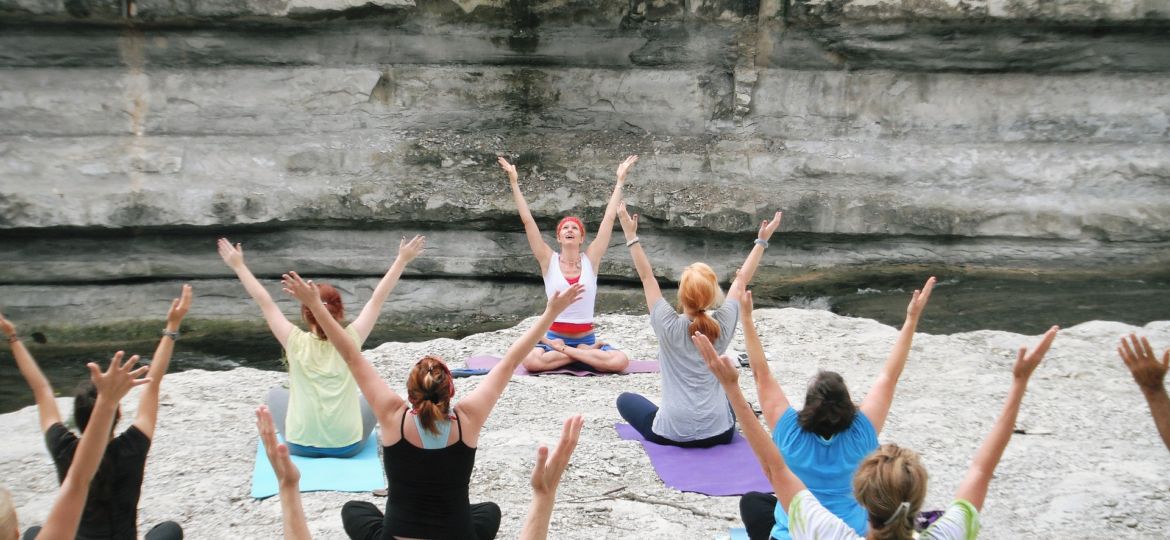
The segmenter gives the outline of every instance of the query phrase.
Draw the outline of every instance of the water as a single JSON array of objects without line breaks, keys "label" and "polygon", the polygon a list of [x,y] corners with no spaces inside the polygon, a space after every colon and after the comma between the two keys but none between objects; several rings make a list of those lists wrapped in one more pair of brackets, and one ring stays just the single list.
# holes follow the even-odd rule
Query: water
[{"label": "water", "polygon": [[[1170,320],[1170,277],[1108,280],[1076,280],[1025,276],[1008,278],[942,278],[919,325],[920,333],[943,334],[989,329],[1037,335],[1055,323],[1065,327],[1091,320],[1113,320],[1141,326],[1153,320]],[[798,289],[796,294],[767,295],[765,290],[755,292],[757,307],[789,306],[810,309],[827,309],[842,315],[869,318],[894,326],[901,325],[911,290],[922,285],[921,275],[884,276],[865,279],[863,285],[837,284],[815,288],[787,287],[787,291]],[[264,331],[255,335],[237,334],[232,337],[238,342],[219,343],[213,352],[191,352],[189,342],[181,341],[171,363],[171,372],[193,369],[228,370],[243,366],[269,370],[282,370],[281,351],[275,340]],[[96,360],[104,366],[112,352],[108,349],[72,353],[59,357],[37,358],[59,395],[70,396],[78,382],[89,376],[84,363]],[[0,412],[7,412],[33,404],[32,396],[6,348],[0,356]],[[407,334],[374,334],[368,342],[371,346],[388,340],[420,341],[443,337],[458,337],[515,324],[511,321],[498,321],[471,328],[461,328],[459,333],[449,331]]]}]

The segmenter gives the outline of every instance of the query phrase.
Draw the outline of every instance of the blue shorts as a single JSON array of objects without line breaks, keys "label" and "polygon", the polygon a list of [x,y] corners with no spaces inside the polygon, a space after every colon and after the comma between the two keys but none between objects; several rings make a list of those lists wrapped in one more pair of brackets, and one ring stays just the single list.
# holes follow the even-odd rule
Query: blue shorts
[{"label": "blue shorts", "polygon": [[[563,341],[567,347],[576,347],[582,344],[590,346],[596,344],[596,335],[594,331],[584,336],[576,338],[572,338],[549,331],[545,334],[548,340],[559,339]],[[552,352],[554,349],[546,344],[538,342],[535,347],[540,348],[546,352]],[[605,351],[616,350],[611,346],[606,344],[601,346],[599,350]]]}]

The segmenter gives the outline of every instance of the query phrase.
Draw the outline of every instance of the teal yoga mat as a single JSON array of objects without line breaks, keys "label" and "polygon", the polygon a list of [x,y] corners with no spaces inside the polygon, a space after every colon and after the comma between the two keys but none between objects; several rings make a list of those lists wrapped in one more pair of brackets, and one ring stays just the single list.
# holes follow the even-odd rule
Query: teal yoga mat
[{"label": "teal yoga mat", "polygon": [[749,536],[744,528],[730,528],[730,540],[749,540]]},{"label": "teal yoga mat", "polygon": [[[367,492],[385,487],[385,478],[382,464],[377,451],[379,443],[376,429],[360,454],[350,458],[311,458],[296,456],[291,457],[292,462],[297,466],[301,474],[300,492],[322,491]],[[278,493],[278,483],[274,472],[268,460],[262,442],[258,441],[252,480],[251,497],[259,499],[268,498]]]}]

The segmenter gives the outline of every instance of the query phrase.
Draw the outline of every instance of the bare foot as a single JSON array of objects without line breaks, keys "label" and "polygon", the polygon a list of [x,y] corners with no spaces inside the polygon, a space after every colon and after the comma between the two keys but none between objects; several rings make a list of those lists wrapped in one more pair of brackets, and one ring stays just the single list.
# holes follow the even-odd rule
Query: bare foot
[{"label": "bare foot", "polygon": [[562,353],[566,346],[563,340],[559,339],[548,339],[546,336],[545,338],[541,338],[540,342],[550,347],[554,350]]}]

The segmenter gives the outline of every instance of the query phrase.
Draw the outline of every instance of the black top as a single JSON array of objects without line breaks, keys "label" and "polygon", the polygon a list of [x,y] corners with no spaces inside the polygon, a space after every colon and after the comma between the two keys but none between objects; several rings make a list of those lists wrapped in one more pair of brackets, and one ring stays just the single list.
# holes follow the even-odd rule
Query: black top
[{"label": "black top", "polygon": [[[137,536],[136,517],[147,455],[152,441],[136,427],[132,426],[110,441],[91,485],[76,538],[80,540],[135,540]],[[72,463],[79,441],[77,436],[60,423],[54,423],[45,433],[46,445],[56,465],[59,482],[63,482]]]},{"label": "black top", "polygon": [[384,448],[383,454],[389,489],[384,528],[385,539],[395,536],[441,540],[454,539],[463,540],[476,538],[471,519],[469,496],[469,484],[477,449],[467,446],[462,439],[461,423],[455,414],[460,436],[456,443],[440,449],[426,449],[415,446],[405,438],[404,429],[406,415],[404,411],[401,441]]}]

